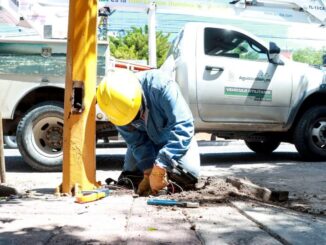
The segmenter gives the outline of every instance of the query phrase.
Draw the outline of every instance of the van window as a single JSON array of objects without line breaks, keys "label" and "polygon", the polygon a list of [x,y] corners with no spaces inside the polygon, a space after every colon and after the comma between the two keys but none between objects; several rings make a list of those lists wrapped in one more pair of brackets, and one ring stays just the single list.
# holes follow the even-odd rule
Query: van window
[{"label": "van window", "polygon": [[[12,54],[0,54],[0,74],[8,74],[25,75],[56,76],[65,76],[66,70],[66,55],[54,55],[47,57],[43,57],[40,55],[34,55]],[[105,70],[105,57],[98,57],[97,62],[97,72],[98,76],[104,76]]]},{"label": "van window", "polygon": [[262,46],[258,43],[247,36],[241,33],[235,31],[216,28],[205,28],[204,33],[204,51],[206,55],[213,56],[219,56],[240,59],[256,61],[268,61],[267,50]]}]

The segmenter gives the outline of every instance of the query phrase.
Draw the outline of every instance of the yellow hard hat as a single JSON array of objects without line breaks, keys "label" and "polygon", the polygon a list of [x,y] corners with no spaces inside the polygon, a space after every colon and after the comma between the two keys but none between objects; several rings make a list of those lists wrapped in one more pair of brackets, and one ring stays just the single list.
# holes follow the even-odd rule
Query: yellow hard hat
[{"label": "yellow hard hat", "polygon": [[123,126],[129,124],[136,116],[140,110],[142,97],[142,92],[140,84],[137,78],[131,71],[120,69],[116,69],[109,72],[103,79],[100,83],[97,89],[97,102],[102,111],[106,114],[109,120],[115,125],[119,126]]}]

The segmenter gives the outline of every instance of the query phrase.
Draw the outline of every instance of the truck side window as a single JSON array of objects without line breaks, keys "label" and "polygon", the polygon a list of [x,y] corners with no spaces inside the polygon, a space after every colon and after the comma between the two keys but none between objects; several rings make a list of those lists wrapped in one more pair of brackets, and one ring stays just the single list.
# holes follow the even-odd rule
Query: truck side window
[{"label": "truck side window", "polygon": [[213,56],[220,56],[247,60],[258,61],[263,61],[268,62],[268,57],[267,52],[261,45],[250,38],[241,33],[235,31],[215,28],[205,28],[204,35],[204,50],[206,55]]},{"label": "truck side window", "polygon": [[[0,74],[14,74],[18,76],[37,76],[41,77],[54,76],[65,77],[66,69],[66,55],[53,55],[49,57],[42,57],[41,55],[11,54],[0,54]],[[99,76],[103,76],[105,73],[105,61],[104,57],[98,57],[97,62],[97,71]]]}]

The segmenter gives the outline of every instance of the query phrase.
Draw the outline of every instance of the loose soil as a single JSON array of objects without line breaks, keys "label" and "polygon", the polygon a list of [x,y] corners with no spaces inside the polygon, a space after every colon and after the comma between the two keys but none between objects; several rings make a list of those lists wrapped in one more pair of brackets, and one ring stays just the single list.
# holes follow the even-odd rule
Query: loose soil
[{"label": "loose soil", "polygon": [[162,196],[162,198],[173,199],[187,201],[199,202],[201,206],[209,206],[218,203],[225,203],[231,200],[240,200],[249,199],[270,204],[283,207],[302,212],[307,213],[318,215],[326,216],[325,210],[318,210],[312,209],[308,202],[303,199],[299,199],[291,198],[287,201],[281,202],[264,201],[261,199],[259,199],[249,192],[244,192],[238,189],[230,183],[227,183],[225,179],[217,177],[201,177],[198,184],[196,186],[196,190],[190,191],[185,191],[178,193],[171,194]]},{"label": "loose soil", "polygon": [[[200,206],[212,206],[221,203],[227,203],[231,201],[238,200],[249,200],[261,202],[268,204],[282,207],[287,208],[301,212],[324,216],[326,216],[325,210],[316,210],[312,209],[308,202],[303,199],[296,199],[290,198],[289,200],[281,202],[265,201],[256,197],[256,196],[249,192],[240,190],[228,182],[224,178],[214,177],[201,177],[194,190],[190,190],[173,193],[161,193],[153,198],[168,199],[172,199],[182,201],[199,202]],[[114,189],[113,195],[135,195],[132,190],[121,187],[117,187],[109,186],[109,188]],[[178,187],[173,186],[177,191]]]}]

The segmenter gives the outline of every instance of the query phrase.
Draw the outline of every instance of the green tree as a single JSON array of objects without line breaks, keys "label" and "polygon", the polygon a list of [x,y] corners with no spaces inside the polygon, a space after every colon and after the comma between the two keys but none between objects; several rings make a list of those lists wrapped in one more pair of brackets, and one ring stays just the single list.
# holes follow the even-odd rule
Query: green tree
[{"label": "green tree", "polygon": [[252,60],[257,60],[259,59],[259,55],[256,51],[252,50],[252,49],[247,42],[243,42],[233,50],[232,53],[239,54],[239,56],[241,59]]},{"label": "green tree", "polygon": [[309,48],[299,49],[293,52],[293,60],[301,62],[306,63],[313,65],[321,65],[322,63],[322,57],[325,53],[326,55],[326,47],[322,47],[324,48],[318,50],[311,48]]},{"label": "green tree", "polygon": [[[127,34],[121,37],[110,37],[110,51],[112,56],[118,59],[129,59],[147,60],[148,63],[148,27],[147,25],[143,28],[132,27],[130,31],[127,31]],[[169,34],[166,35],[161,32],[156,32],[157,58],[157,64],[159,68],[162,65],[166,57],[170,44],[168,40],[169,38]]]}]

